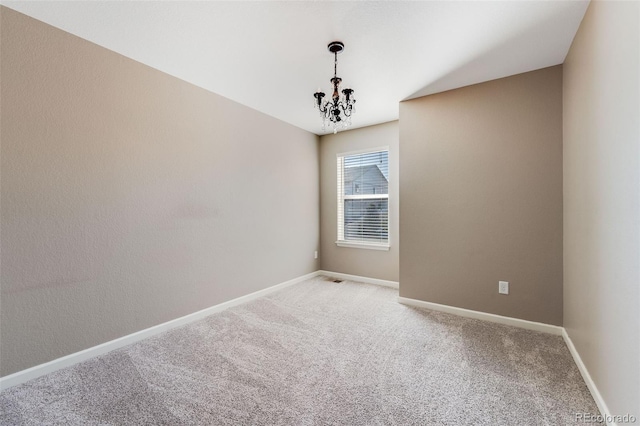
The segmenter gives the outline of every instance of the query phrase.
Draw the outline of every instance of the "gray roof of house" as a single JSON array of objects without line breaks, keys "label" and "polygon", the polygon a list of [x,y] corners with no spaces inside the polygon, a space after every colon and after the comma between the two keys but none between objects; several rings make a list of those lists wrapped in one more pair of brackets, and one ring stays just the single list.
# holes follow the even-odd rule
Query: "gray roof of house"
[{"label": "gray roof of house", "polygon": [[377,171],[377,173],[381,176],[384,181],[388,181],[377,165],[368,165],[364,166],[345,167],[344,172],[344,182],[351,182],[356,179],[368,173]]}]

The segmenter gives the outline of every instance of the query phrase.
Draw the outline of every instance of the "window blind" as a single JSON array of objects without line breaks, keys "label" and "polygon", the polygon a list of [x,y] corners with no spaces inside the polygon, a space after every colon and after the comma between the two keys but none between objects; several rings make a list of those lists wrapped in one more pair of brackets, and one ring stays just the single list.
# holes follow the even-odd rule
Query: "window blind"
[{"label": "window blind", "polygon": [[369,244],[387,244],[389,240],[388,229],[388,192],[389,186],[388,149],[361,153],[340,155],[337,157],[338,185],[338,241],[353,242],[359,242]]}]

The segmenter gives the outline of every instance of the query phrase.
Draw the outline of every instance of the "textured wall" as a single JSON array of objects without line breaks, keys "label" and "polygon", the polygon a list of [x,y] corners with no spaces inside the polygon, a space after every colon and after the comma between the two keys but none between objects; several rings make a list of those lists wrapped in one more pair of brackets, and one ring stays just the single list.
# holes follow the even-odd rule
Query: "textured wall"
[{"label": "textured wall", "polygon": [[[399,217],[399,188],[398,121],[357,129],[320,137],[321,213],[321,248],[320,253],[321,269],[331,271],[393,281],[398,281],[399,231],[398,223]],[[389,146],[389,169],[390,177],[389,200],[389,217],[390,247],[389,251],[383,251],[357,248],[339,247],[335,244],[337,237],[337,181],[336,158],[337,154],[376,147]]]},{"label": "textured wall", "polygon": [[[562,68],[557,66],[402,102],[400,109],[400,296],[556,325],[562,324]],[[511,282],[510,295],[498,294],[498,280]]]},{"label": "textured wall", "polygon": [[591,2],[564,64],[564,296],[564,325],[583,361],[612,414],[631,414],[640,417],[640,277],[640,2]]},{"label": "textured wall", "polygon": [[1,11],[1,231],[1,372],[2,376],[161,323],[319,269],[313,255],[319,244],[319,194],[318,137],[3,7]]}]

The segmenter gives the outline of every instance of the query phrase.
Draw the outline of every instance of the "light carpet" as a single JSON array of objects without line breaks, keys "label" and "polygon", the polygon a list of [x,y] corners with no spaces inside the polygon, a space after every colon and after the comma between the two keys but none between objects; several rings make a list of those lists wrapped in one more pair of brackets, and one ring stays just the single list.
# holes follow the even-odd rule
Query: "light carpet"
[{"label": "light carpet", "polygon": [[0,394],[0,423],[4,425],[436,425],[552,425],[575,424],[575,413],[599,413],[561,337],[402,305],[396,302],[397,289],[352,282],[333,283],[324,277],[318,277],[256,300],[7,390]]}]

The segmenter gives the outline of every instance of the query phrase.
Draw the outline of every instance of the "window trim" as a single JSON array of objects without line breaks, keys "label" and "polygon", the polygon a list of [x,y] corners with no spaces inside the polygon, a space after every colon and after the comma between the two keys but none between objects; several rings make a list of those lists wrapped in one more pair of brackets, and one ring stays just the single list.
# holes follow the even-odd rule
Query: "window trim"
[{"label": "window trim", "polygon": [[[387,223],[388,231],[387,242],[381,243],[359,241],[355,241],[340,239],[340,232],[341,228],[340,224],[340,205],[344,206],[344,199],[376,199],[385,198],[389,200],[391,185],[389,185],[389,190],[387,194],[376,194],[344,195],[344,189],[340,187],[340,183],[337,181],[335,186],[337,193],[337,204],[336,208],[337,220],[337,236],[336,245],[340,247],[366,249],[388,251],[390,250],[392,236],[390,231],[391,215],[391,210],[389,202],[387,200]],[[338,153],[336,155],[336,177],[338,180],[338,161],[342,158],[353,155],[386,151],[388,156],[388,164],[389,180],[391,180],[391,152],[388,145]],[[343,170],[344,170],[344,164],[340,163]],[[345,228],[343,223],[342,229]]]},{"label": "window trim", "polygon": [[343,240],[336,240],[336,245],[340,247],[355,248],[377,250],[386,251],[390,251],[390,243],[369,243],[353,241]]}]

